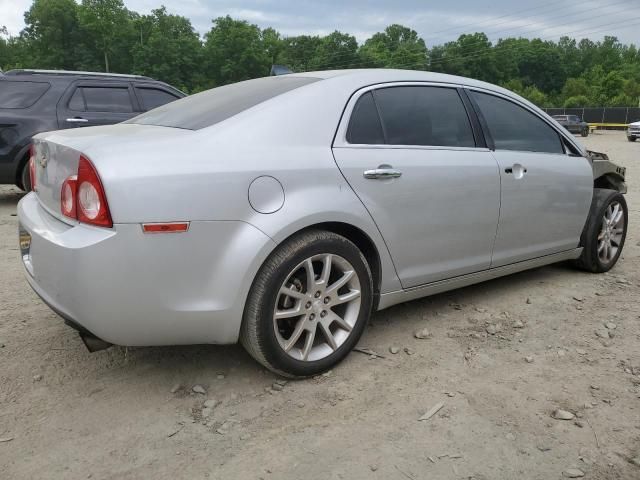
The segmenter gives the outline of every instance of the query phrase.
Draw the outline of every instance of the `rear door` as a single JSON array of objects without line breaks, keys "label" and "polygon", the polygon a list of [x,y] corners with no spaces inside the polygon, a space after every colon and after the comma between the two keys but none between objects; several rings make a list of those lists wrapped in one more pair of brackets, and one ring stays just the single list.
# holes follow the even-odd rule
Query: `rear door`
[{"label": "rear door", "polygon": [[361,90],[353,97],[347,106],[334,145],[334,157],[343,174],[370,213],[386,242],[403,286],[407,288],[489,268],[499,213],[500,178],[496,161],[491,152],[474,138],[474,124],[477,135],[479,128],[474,117],[470,117],[458,90],[450,86],[419,84],[398,84]]},{"label": "rear door", "polygon": [[593,176],[591,164],[584,157],[567,153],[561,135],[540,115],[512,99],[484,91],[471,90],[470,95],[481,114],[481,118],[495,149],[494,154],[500,167],[501,185],[501,201],[500,218],[493,255],[492,268],[576,248],[590,208],[593,190]]},{"label": "rear door", "polygon": [[59,128],[69,128],[113,124],[128,120],[139,113],[139,107],[130,83],[125,81],[120,82],[116,81],[103,82],[87,81],[78,81],[69,88],[58,104],[57,111]]}]

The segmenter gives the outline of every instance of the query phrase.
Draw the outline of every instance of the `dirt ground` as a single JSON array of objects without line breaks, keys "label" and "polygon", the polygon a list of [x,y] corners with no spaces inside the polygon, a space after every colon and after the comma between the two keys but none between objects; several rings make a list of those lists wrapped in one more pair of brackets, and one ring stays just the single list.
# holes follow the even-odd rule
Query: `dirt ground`
[{"label": "dirt ground", "polygon": [[[206,346],[128,349],[117,347],[90,355],[76,334],[39,300],[25,282],[18,251],[16,205],[22,194],[14,187],[0,186],[0,478],[5,479],[301,479],[561,479],[579,469],[587,479],[640,479],[640,143],[629,143],[620,131],[590,135],[584,143],[628,168],[630,228],[622,259],[611,273],[603,275],[584,274],[565,265],[547,267],[402,305],[376,314],[359,344],[383,355],[383,359],[356,352],[329,374],[304,381],[275,384],[277,377],[261,368],[238,346],[222,347]],[[551,416],[557,408],[576,414],[573,420],[560,420]],[[443,407],[428,420],[417,420],[441,401]],[[427,326],[432,336],[418,340],[412,333]],[[194,393],[193,386],[200,385],[207,393]],[[390,347],[399,347],[400,353],[390,354]]]}]

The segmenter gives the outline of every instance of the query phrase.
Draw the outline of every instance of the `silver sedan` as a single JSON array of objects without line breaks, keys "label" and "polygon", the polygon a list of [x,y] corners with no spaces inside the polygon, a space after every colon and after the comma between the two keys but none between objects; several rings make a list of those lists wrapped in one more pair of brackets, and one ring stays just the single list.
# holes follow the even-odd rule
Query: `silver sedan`
[{"label": "silver sedan", "polygon": [[614,266],[623,248],[627,225],[624,170],[585,149],[555,121],[521,97],[499,87],[469,79],[432,73],[394,70],[344,70],[261,78],[210,90],[152,110],[122,124],[43,133],[35,137],[31,157],[31,176],[36,189],[19,202],[20,248],[28,282],[41,298],[81,335],[92,351],[111,345],[228,344],[240,341],[254,358],[273,371],[292,377],[311,376],[332,367],[353,349],[373,312],[405,301],[566,259],[591,272],[605,272]]}]

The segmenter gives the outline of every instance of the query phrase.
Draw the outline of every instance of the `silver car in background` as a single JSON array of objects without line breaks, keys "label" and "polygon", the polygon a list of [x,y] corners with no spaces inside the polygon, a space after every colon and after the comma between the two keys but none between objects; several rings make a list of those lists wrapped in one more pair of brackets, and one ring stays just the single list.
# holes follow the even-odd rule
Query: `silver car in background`
[{"label": "silver car in background", "polygon": [[335,365],[354,348],[372,312],[395,304],[550,263],[570,260],[592,273],[608,271],[621,255],[627,228],[624,173],[604,156],[587,152],[568,132],[535,106],[507,90],[475,80],[432,73],[395,70],[343,70],[263,78],[217,88],[168,104],[118,125],[43,133],[36,137],[30,162],[36,189],[19,203],[20,245],[28,282],[43,300],[81,334],[90,350],[113,344],[133,346],[241,342],[253,357],[271,370],[290,377],[312,376]]}]

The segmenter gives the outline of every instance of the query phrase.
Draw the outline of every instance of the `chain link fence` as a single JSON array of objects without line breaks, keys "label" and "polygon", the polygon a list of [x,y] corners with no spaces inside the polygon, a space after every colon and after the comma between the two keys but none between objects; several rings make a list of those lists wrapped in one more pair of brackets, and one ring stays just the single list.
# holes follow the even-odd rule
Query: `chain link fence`
[{"label": "chain link fence", "polygon": [[550,115],[576,115],[582,118],[585,122],[607,128],[624,128],[627,124],[640,121],[640,107],[579,107],[577,108],[543,108]]}]

